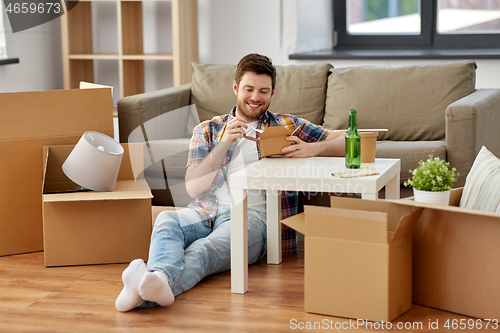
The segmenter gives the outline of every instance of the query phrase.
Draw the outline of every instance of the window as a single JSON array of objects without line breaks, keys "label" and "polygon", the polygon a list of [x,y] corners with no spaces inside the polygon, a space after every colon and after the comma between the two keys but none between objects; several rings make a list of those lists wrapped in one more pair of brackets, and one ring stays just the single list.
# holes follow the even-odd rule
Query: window
[{"label": "window", "polygon": [[500,48],[500,0],[352,0],[333,0],[334,26],[337,36],[337,48],[388,49],[424,49],[428,48],[445,49]]},{"label": "window", "polygon": [[372,34],[396,34],[416,35],[420,34],[421,30],[420,22],[421,18],[419,11],[419,0],[409,0],[405,1],[373,1],[369,2],[365,1],[348,1],[346,9],[346,28],[348,33],[353,35]]}]

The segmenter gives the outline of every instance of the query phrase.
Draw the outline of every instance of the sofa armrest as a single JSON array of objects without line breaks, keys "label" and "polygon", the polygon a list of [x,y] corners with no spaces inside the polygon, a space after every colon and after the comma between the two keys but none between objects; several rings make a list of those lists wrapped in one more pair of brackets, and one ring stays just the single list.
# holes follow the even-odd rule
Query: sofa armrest
[{"label": "sofa armrest", "polygon": [[191,98],[191,82],[180,86],[169,88],[148,93],[139,94],[122,98],[118,102],[118,118],[120,142],[124,143],[128,142],[128,138],[131,132],[136,128],[149,120],[167,112],[188,106]]},{"label": "sofa armrest", "polygon": [[460,174],[459,180],[454,186],[460,187],[464,185],[466,177],[478,152],[483,145],[487,147],[491,152],[498,156],[500,155],[500,140],[498,140],[498,132],[500,128],[500,89],[479,89],[469,95],[449,105],[445,113],[445,125],[447,158],[451,167],[455,167]]}]

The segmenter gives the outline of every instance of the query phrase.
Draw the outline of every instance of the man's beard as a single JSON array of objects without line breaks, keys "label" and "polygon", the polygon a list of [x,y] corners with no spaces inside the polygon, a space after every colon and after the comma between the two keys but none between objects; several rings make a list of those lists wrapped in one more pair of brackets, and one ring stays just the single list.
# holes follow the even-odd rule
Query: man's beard
[{"label": "man's beard", "polygon": [[[237,106],[238,112],[242,114],[247,120],[251,121],[255,121],[259,119],[267,110],[270,104],[270,102],[266,104],[263,102],[252,103],[252,101],[248,100],[242,100],[237,98]],[[247,103],[256,104],[261,104],[261,106],[256,110],[251,110],[247,104]]]}]

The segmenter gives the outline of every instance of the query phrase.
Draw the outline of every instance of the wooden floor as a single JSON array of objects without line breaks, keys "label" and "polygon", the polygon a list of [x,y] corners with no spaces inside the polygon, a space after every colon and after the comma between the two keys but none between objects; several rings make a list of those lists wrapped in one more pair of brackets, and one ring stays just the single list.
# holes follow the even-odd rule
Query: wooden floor
[{"label": "wooden floor", "polygon": [[[191,290],[177,297],[173,305],[165,308],[159,307],[120,313],[114,308],[114,302],[122,287],[121,274],[126,264],[70,267],[44,268],[42,252],[12,256],[0,257],[0,332],[175,332],[180,331],[203,332],[282,332],[304,330],[309,326],[323,324],[321,331],[342,332],[354,331],[359,332],[374,331],[379,332],[398,331],[397,329],[387,330],[378,329],[368,330],[364,327],[335,330],[343,323],[346,328],[349,319],[310,314],[303,311],[303,254],[284,257],[282,265],[267,265],[265,260],[249,267],[249,292],[245,294],[230,294],[230,273],[227,272],[209,277]],[[408,326],[422,323],[422,329],[398,330],[409,332],[415,331],[430,332],[452,332],[443,327],[446,319],[471,319],[462,316],[420,306],[414,304],[411,310],[393,322],[393,326],[400,322]],[[439,319],[439,329],[429,329],[428,324]]]}]

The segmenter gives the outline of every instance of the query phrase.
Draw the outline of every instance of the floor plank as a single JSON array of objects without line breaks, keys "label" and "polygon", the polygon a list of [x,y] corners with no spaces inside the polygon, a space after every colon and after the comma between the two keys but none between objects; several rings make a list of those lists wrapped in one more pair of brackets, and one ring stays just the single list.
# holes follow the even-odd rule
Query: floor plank
[{"label": "floor plank", "polygon": [[[172,306],[137,310],[122,314],[114,308],[114,302],[122,287],[121,274],[127,264],[44,268],[42,252],[12,256],[0,257],[0,332],[178,332],[288,332],[312,327],[306,331],[321,331],[341,332],[354,331],[348,319],[306,313],[303,309],[303,271],[304,265],[303,254],[284,257],[282,265],[267,265],[265,259],[249,267],[249,292],[243,295],[230,293],[230,272],[221,273],[207,278],[191,290],[178,296]],[[393,326],[399,322],[409,325],[422,322],[421,329],[398,330],[408,332],[454,332],[443,327],[447,319],[471,319],[466,317],[420,306],[414,304],[411,310],[393,322]],[[382,330],[363,326],[357,327],[356,332],[394,332],[398,329]],[[439,321],[439,329],[429,329],[429,322]],[[493,331],[492,327],[480,331]],[[468,330],[455,330],[461,332]]]}]

